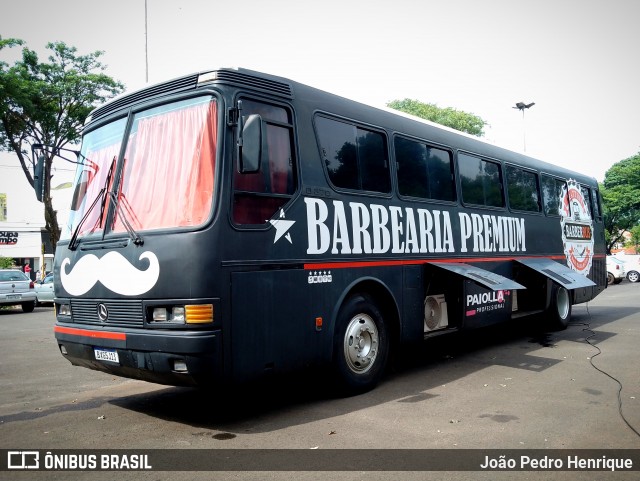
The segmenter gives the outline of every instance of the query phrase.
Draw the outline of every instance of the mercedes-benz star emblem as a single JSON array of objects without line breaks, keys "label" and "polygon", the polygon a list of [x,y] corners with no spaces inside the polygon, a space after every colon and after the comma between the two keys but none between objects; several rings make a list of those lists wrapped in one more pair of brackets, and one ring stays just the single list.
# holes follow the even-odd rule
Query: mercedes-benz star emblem
[{"label": "mercedes-benz star emblem", "polygon": [[108,310],[106,306],[107,305],[100,303],[102,304],[98,304],[97,309],[98,316],[101,321],[106,321],[108,317]]}]

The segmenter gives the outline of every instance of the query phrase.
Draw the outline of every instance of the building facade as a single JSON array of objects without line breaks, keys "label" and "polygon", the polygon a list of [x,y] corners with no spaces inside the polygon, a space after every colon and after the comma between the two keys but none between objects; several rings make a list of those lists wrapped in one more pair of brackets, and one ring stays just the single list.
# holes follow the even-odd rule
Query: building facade
[{"label": "building facade", "polygon": [[27,180],[15,157],[7,154],[0,154],[0,257],[12,259],[14,266],[28,272],[31,278],[35,280],[53,268],[53,247],[50,242],[48,234],[45,229],[43,205],[37,201],[33,190]]}]

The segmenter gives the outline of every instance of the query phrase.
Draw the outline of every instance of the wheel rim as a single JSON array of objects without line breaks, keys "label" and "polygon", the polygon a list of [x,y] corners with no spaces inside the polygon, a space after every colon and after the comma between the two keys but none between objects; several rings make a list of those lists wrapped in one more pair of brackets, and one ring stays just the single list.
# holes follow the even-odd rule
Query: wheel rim
[{"label": "wheel rim", "polygon": [[357,374],[363,374],[369,371],[373,366],[378,355],[379,337],[377,326],[371,317],[366,314],[358,314],[352,318],[347,327],[344,339],[344,351],[346,363],[350,370]]},{"label": "wheel rim", "polygon": [[627,277],[630,282],[637,282],[640,276],[637,272],[633,271],[634,272],[630,272]]},{"label": "wheel rim", "polygon": [[569,295],[567,289],[563,288],[560,288],[557,293],[557,304],[558,314],[561,319],[565,319],[568,316],[571,304],[570,303]]}]

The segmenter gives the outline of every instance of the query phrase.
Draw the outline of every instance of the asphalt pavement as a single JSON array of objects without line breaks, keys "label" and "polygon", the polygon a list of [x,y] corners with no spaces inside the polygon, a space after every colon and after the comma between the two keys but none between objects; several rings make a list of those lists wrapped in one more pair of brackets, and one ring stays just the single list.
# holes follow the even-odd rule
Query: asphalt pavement
[{"label": "asphalt pavement", "polygon": [[[398,361],[375,391],[343,399],[331,393],[315,373],[307,372],[229,393],[204,393],[191,389],[156,385],[71,366],[59,352],[53,334],[54,316],[50,307],[40,307],[28,315],[18,310],[0,310],[0,449],[20,450],[205,449],[392,449],[497,450],[617,449],[640,449],[640,407],[640,284],[623,283],[609,288],[590,304],[574,306],[572,322],[566,331],[545,332],[532,320],[461,335],[443,336],[401,353]],[[395,474],[362,469],[343,472],[245,472],[179,473],[182,479],[473,479],[637,479],[638,472],[430,472],[403,471]],[[0,472],[0,479],[114,479],[114,475],[138,479],[175,479],[177,473],[155,471],[139,473]]]}]

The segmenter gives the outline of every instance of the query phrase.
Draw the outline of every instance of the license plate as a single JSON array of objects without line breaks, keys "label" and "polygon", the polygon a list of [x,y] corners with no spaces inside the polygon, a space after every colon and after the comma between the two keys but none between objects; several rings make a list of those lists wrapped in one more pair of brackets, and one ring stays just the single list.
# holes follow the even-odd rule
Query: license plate
[{"label": "license plate", "polygon": [[16,294],[12,295],[8,295],[7,294],[6,299],[11,300],[17,300],[21,299],[21,294]]},{"label": "license plate", "polygon": [[117,351],[113,350],[94,349],[95,356],[96,360],[106,361],[110,362],[119,363],[119,357]]}]

